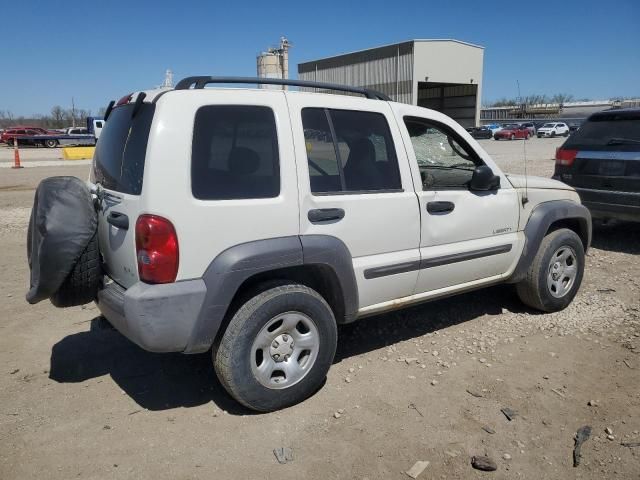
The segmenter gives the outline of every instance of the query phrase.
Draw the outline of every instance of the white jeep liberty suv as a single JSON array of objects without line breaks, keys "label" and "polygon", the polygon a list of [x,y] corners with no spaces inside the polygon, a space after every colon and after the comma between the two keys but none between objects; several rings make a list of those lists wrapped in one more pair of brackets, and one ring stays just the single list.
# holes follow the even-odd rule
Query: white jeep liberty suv
[{"label": "white jeep liberty suv", "polygon": [[[320,387],[335,356],[338,325],[382,312],[502,282],[516,283],[519,296],[526,305],[549,313],[567,307],[579,289],[591,236],[591,218],[573,188],[555,180],[528,177],[505,175],[466,130],[443,113],[391,101],[372,90],[312,82],[238,78],[192,77],[180,81],[175,89],[138,92],[111,103],[94,158],[91,179],[97,198],[97,241],[100,254],[100,280],[94,293],[100,311],[117,330],[146,350],[157,352],[212,353],[216,373],[227,391],[244,406],[263,412],[299,403]],[[363,94],[364,98],[324,93],[260,89],[203,88],[213,83],[268,83]]]}]

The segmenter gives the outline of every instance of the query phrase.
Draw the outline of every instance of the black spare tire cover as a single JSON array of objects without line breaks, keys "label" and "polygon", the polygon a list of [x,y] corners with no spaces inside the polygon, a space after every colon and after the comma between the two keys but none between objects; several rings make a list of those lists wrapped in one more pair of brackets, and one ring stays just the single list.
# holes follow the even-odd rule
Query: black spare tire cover
[{"label": "black spare tire cover", "polygon": [[97,216],[89,189],[85,182],[75,177],[67,176],[45,178],[41,181],[36,191],[28,229],[27,246],[28,261],[30,269],[30,289],[26,296],[27,302],[34,304],[50,297],[58,290],[71,271],[90,241],[95,235],[97,227]]}]

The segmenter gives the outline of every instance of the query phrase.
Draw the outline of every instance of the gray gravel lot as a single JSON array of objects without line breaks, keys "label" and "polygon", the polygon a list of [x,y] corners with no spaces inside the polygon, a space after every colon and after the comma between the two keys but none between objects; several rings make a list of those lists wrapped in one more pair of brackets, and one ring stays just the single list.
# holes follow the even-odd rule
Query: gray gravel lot
[{"label": "gray gravel lot", "polygon": [[[640,478],[640,448],[621,445],[640,441],[640,225],[618,224],[596,228],[583,285],[573,304],[564,311],[546,316],[523,308],[509,286],[498,286],[372,318],[341,328],[337,358],[322,389],[301,405],[270,414],[254,414],[236,405],[217,384],[209,355],[152,354],[140,350],[99,319],[95,305],[60,310],[45,302],[31,307],[24,302],[28,275],[25,253],[26,227],[34,189],[40,179],[53,175],[74,175],[86,179],[89,166],[70,162],[34,168],[0,170],[0,366],[0,479],[136,478],[149,479],[275,478],[283,479],[403,479],[417,460],[430,462],[419,478],[488,479]],[[526,142],[529,173],[551,176],[554,151],[563,139],[532,139]],[[480,143],[507,172],[522,173],[522,142],[484,140]],[[592,427],[592,436],[582,447],[582,463],[574,469],[572,455],[575,431],[586,424]],[[470,467],[473,455],[489,455],[499,467],[494,473],[477,472]],[[272,450],[283,447],[293,449],[293,461],[279,465]],[[57,152],[35,148],[32,161],[55,162]],[[508,406],[519,414],[510,422],[500,410]]]}]

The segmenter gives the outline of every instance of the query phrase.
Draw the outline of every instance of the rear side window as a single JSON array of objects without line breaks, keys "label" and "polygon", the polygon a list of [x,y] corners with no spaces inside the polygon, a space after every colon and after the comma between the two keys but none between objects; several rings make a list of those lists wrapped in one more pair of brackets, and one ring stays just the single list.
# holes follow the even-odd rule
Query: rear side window
[{"label": "rear side window", "polygon": [[632,114],[628,113],[612,113],[598,114],[589,119],[574,133],[566,141],[563,148],[576,150],[613,151],[640,151],[640,112]]},{"label": "rear side window", "polygon": [[139,195],[142,188],[145,160],[148,140],[151,124],[155,110],[155,105],[143,103],[136,115],[132,118],[134,104],[120,106],[113,109],[97,143],[94,158],[94,180],[105,188],[128,194]]},{"label": "rear side window", "polygon": [[395,149],[386,119],[381,113],[313,108],[304,108],[302,112],[302,117],[312,193],[359,192],[394,191],[401,190],[401,183]]},{"label": "rear side window", "polygon": [[277,134],[274,113],[270,108],[258,106],[204,106],[197,111],[195,119],[192,152],[192,166],[191,170],[192,192],[195,198],[206,200],[269,198],[278,196],[280,191],[280,179]]}]

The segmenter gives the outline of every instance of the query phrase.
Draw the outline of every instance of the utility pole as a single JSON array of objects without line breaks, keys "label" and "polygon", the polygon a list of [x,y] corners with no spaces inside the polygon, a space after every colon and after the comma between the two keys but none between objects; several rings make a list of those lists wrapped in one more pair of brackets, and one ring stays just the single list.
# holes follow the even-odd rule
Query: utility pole
[{"label": "utility pole", "polygon": [[74,98],[72,95],[72,127],[75,127],[75,107]]}]

